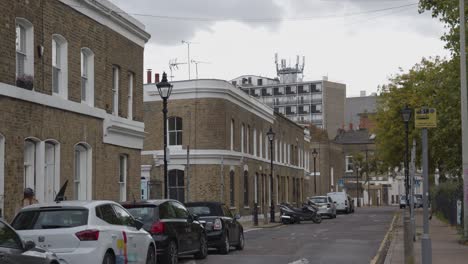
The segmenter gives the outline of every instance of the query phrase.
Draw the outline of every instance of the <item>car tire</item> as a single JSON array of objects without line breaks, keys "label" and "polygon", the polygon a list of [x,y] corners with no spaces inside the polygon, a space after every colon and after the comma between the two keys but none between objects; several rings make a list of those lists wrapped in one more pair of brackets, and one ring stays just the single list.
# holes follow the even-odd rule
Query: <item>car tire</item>
[{"label": "car tire", "polygon": [[224,255],[228,254],[230,250],[229,236],[227,232],[224,232],[223,238],[223,241],[221,245],[218,249],[219,252]]},{"label": "car tire", "polygon": [[243,230],[240,230],[239,235],[238,244],[236,245],[236,249],[239,250],[243,250],[244,248],[245,242],[243,232]]},{"label": "car tire", "polygon": [[156,264],[156,253],[153,245],[150,245],[148,249],[146,260],[146,264]]},{"label": "car tire", "polygon": [[107,251],[104,256],[102,264],[114,264],[116,263],[114,254],[112,252],[108,251]]},{"label": "car tire", "polygon": [[200,246],[199,251],[193,256],[197,259],[204,259],[207,257],[208,253],[208,249],[206,236],[205,234],[201,234],[200,239]]},{"label": "car tire", "polygon": [[176,244],[175,241],[170,241],[168,246],[166,250],[163,254],[159,256],[159,259],[162,264],[177,264],[178,262],[178,249]]}]

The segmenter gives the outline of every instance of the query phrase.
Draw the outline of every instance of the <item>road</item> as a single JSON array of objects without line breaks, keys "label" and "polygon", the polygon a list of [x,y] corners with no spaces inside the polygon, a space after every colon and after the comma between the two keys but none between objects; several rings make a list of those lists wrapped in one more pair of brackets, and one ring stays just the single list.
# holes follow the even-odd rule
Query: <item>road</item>
[{"label": "road", "polygon": [[236,263],[249,264],[285,264],[292,263],[296,264],[333,263],[368,263],[375,256],[386,233],[397,208],[393,207],[384,207],[380,208],[357,208],[356,213],[348,215],[338,215],[336,219],[324,219],[320,225],[309,222],[293,225],[284,225],[273,228],[246,230],[245,236],[246,242],[244,251],[231,251],[229,255],[221,255],[214,251],[210,251],[210,255],[204,260],[194,260],[188,257],[180,259],[179,263],[188,264],[232,264]]}]

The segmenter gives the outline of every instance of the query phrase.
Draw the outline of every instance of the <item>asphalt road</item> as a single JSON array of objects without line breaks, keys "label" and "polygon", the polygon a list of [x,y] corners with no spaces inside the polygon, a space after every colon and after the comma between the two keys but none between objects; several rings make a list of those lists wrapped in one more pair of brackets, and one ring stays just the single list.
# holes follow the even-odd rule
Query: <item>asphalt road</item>
[{"label": "asphalt road", "polygon": [[236,263],[247,264],[287,264],[291,263],[298,264],[304,264],[325,263],[329,264],[340,263],[356,263],[360,264],[367,263],[375,256],[389,227],[395,211],[399,209],[393,207],[386,207],[382,208],[357,208],[356,213],[348,215],[338,215],[336,219],[324,219],[321,224],[315,224],[311,222],[305,222],[293,225],[284,225],[273,228],[245,230],[246,245],[243,251],[231,251],[229,255],[220,255],[215,251],[211,251],[207,259],[194,261],[191,257],[181,258],[179,262],[185,264],[232,264]]}]

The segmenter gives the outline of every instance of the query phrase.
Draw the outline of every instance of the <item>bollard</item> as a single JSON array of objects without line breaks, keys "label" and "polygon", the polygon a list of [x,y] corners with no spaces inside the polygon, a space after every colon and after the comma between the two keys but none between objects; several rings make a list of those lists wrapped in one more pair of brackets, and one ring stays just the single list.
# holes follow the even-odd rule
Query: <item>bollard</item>
[{"label": "bollard", "polygon": [[257,203],[254,203],[253,216],[253,218],[254,226],[258,226],[258,207]]},{"label": "bollard", "polygon": [[275,206],[273,201],[271,201],[270,214],[270,222],[273,223],[275,222]]}]

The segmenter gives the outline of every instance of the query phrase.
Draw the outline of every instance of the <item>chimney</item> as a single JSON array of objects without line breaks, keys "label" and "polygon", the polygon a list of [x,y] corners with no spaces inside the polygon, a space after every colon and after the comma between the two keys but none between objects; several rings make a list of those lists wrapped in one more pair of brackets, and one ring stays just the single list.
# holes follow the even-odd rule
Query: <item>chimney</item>
[{"label": "chimney", "polygon": [[147,72],[147,82],[148,84],[152,83],[152,69],[148,69]]},{"label": "chimney", "polygon": [[360,91],[360,95],[361,97],[365,97],[366,96],[366,92],[367,91],[364,90]]},{"label": "chimney", "polygon": [[159,83],[160,81],[160,77],[159,73],[155,73],[155,83]]},{"label": "chimney", "polygon": [[352,131],[353,129],[353,123],[349,123],[349,130]]}]

